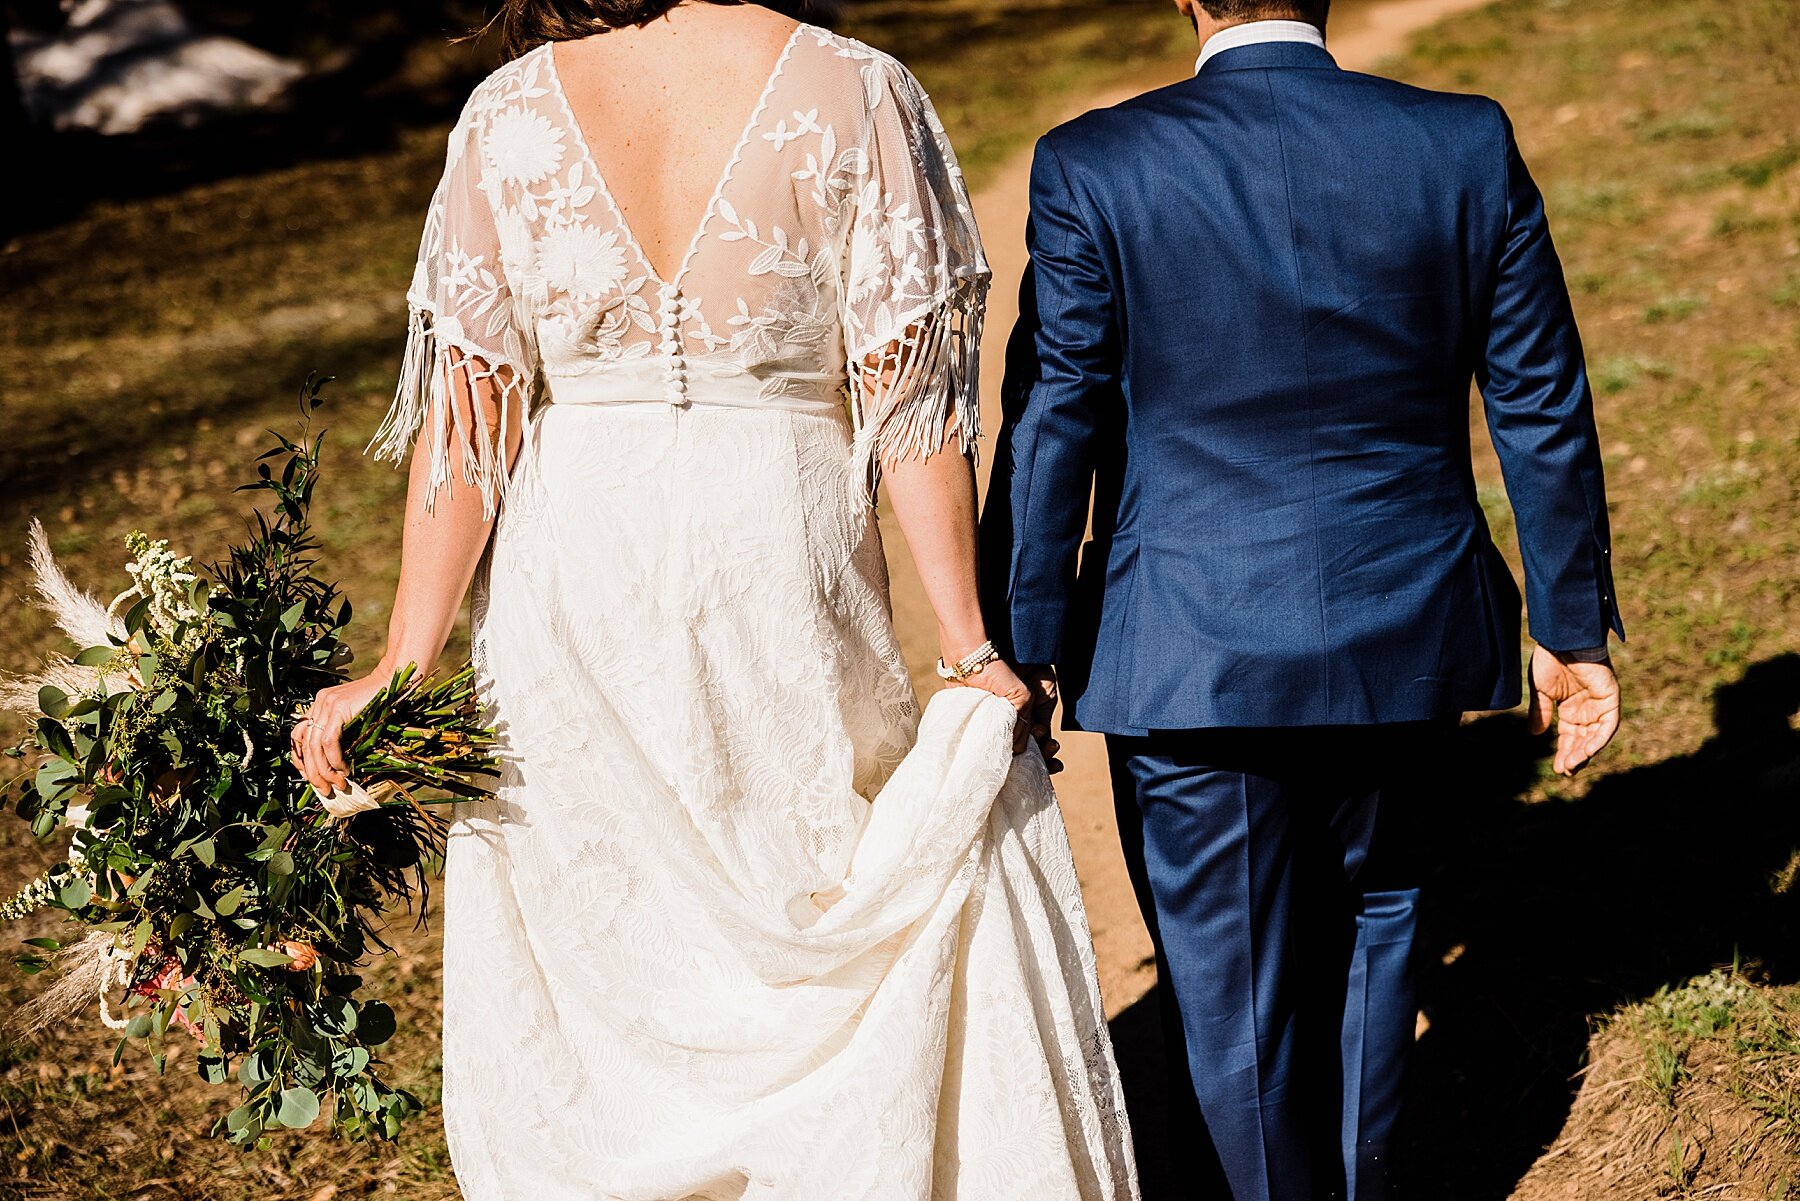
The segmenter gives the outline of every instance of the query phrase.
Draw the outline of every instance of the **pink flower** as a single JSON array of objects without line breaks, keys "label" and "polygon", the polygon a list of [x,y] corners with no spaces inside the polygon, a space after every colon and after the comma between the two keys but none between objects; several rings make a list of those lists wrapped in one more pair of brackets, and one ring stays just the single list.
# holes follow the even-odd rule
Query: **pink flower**
[{"label": "pink flower", "polygon": [[[155,974],[132,986],[128,991],[128,995],[142,996],[152,1000],[159,999],[159,995],[163,990],[184,991],[195,984],[195,977],[183,973],[177,960],[172,956],[164,959]],[[204,1033],[178,1005],[173,1012],[173,1019],[175,1023],[185,1029],[201,1043],[205,1042]]]}]

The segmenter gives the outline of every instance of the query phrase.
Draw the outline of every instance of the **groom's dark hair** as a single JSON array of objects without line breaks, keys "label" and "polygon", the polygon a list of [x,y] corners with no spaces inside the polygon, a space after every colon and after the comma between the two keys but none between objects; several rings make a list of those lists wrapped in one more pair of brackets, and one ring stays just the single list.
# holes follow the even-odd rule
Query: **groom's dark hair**
[{"label": "groom's dark hair", "polygon": [[1200,5],[1213,19],[1238,22],[1266,19],[1287,18],[1302,20],[1324,27],[1328,14],[1331,0],[1199,0]]}]

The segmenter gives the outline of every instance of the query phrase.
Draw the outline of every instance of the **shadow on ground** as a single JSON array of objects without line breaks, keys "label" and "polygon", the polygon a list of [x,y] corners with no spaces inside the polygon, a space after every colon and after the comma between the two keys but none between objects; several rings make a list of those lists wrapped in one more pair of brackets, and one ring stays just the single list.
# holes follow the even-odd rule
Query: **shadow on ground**
[{"label": "shadow on ground", "polygon": [[[1800,893],[1774,885],[1800,845],[1800,738],[1791,721],[1800,710],[1800,655],[1788,654],[1755,664],[1714,696],[1715,734],[1693,754],[1607,776],[1579,800],[1523,802],[1539,779],[1550,743],[1530,736],[1516,714],[1486,718],[1463,727],[1433,832],[1432,875],[1423,945],[1422,1003],[1430,1022],[1414,1062],[1407,1133],[1406,1197],[1431,1201],[1503,1201],[1568,1118],[1593,1018],[1726,963],[1742,962],[1776,984],[1800,981]],[[1144,1201],[1207,1201],[1183,1187],[1167,1166],[1158,996],[1154,991],[1112,1022],[1145,1178]]]}]

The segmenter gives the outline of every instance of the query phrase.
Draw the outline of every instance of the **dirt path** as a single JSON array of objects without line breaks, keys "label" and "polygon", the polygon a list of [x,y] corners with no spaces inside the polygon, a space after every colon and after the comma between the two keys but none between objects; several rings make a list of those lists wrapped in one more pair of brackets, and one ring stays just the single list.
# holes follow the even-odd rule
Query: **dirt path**
[{"label": "dirt path", "polygon": [[[1155,982],[1149,939],[1143,928],[1119,851],[1102,739],[1094,734],[1063,735],[1065,772],[1057,778],[1088,905],[1109,1014],[1117,1014],[1141,998]],[[1000,372],[1004,343],[1016,319],[1018,287],[1026,262],[1024,242],[1030,157],[1027,151],[1001,171],[974,200],[995,277],[984,344],[983,415],[989,435],[998,429]],[[1483,6],[1489,0],[1367,0],[1335,6],[1330,41],[1335,57],[1347,69],[1368,70],[1403,50],[1412,35],[1449,16]],[[936,654],[935,622],[919,588],[913,566],[898,535],[889,534],[896,622],[922,696],[937,688],[931,666]],[[1192,58],[1184,56],[1116,91],[1096,95],[1070,109],[1067,118],[1091,108],[1109,106],[1145,90],[1175,82],[1192,70]]]}]

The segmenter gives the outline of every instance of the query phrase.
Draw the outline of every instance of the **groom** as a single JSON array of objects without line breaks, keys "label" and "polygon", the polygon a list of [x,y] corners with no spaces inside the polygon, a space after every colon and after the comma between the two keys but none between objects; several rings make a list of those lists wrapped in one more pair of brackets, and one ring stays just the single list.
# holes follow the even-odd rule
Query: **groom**
[{"label": "groom", "polygon": [[1618,728],[1618,688],[1607,658],[1608,630],[1619,632],[1601,464],[1581,347],[1541,200],[1500,106],[1482,97],[1438,94],[1340,70],[1323,43],[1328,0],[1177,0],[1204,43],[1196,77],[1056,129],[1039,143],[1032,178],[1031,268],[1007,362],[1006,412],[983,539],[991,627],[1040,692],[1039,735],[1046,740],[1059,675],[1070,727],[1106,734],[1126,852],[1157,950],[1176,1090],[1169,1142],[1201,1153],[1183,1196],[1265,1201],[1389,1198],[1389,1155],[1416,1015],[1411,964],[1421,872],[1411,844],[1419,817],[1457,801],[1458,781],[1436,758],[1463,711],[1505,709],[1521,700],[1520,593],[1488,533],[1470,464],[1469,385],[1478,384],[1516,518],[1532,637],[1530,716],[1537,730],[1559,721],[1554,768],[1572,775]]}]

